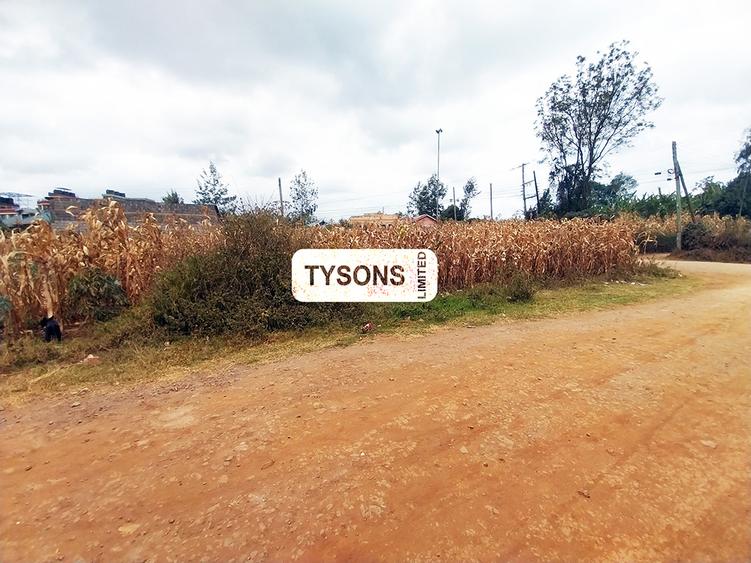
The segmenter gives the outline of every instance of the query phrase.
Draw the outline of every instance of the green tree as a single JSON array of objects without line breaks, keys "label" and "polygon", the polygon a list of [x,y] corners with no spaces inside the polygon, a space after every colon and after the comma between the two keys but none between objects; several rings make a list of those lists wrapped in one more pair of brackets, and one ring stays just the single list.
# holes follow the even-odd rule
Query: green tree
[{"label": "green tree", "polygon": [[175,191],[177,190],[171,189],[163,198],[163,203],[170,204],[183,204],[184,202],[183,198]]},{"label": "green tree", "polygon": [[461,214],[462,220],[469,219],[471,208],[471,201],[481,193],[477,185],[475,178],[469,178],[465,184],[463,190],[463,196],[460,202],[459,207]]},{"label": "green tree", "polygon": [[751,174],[751,128],[748,128],[745,133],[746,137],[740,150],[736,155],[735,161],[738,167],[739,174]]},{"label": "green tree", "polygon": [[717,213],[722,216],[733,216],[742,215],[751,218],[751,192],[748,188],[748,184],[751,179],[751,174],[742,173],[726,184],[715,180],[711,175],[696,184],[701,193],[691,198],[699,212],[703,214]]},{"label": "green tree", "polygon": [[210,161],[208,170],[203,170],[197,182],[196,198],[193,203],[207,205],[215,205],[221,214],[225,214],[234,212],[236,208],[236,202],[237,196],[228,196],[228,187],[222,182],[222,178],[213,161]]},{"label": "green tree", "polygon": [[294,221],[299,221],[305,224],[312,224],[316,222],[315,214],[317,209],[317,205],[318,191],[313,181],[309,179],[307,173],[302,169],[293,179],[290,185],[290,200],[288,217]]},{"label": "green tree", "polygon": [[643,217],[647,217],[657,215],[664,217],[674,212],[676,207],[675,194],[672,192],[666,195],[661,193],[655,194],[645,194],[640,198],[633,198],[623,210],[635,212]]},{"label": "green tree", "polygon": [[471,211],[471,200],[477,196],[480,192],[477,186],[476,180],[473,178],[468,179],[463,188],[463,194],[458,205],[451,204],[441,211],[441,217],[445,219],[452,220],[463,221],[468,219]]},{"label": "green tree", "polygon": [[577,57],[575,77],[564,75],[554,82],[537,102],[536,130],[552,168],[551,179],[558,189],[559,205],[570,211],[582,211],[591,205],[591,183],[601,171],[607,156],[625,146],[642,131],[654,125],[645,116],[661,105],[662,100],[658,95],[651,68],[646,64],[638,66],[636,60],[639,53],[628,51],[628,41],[610,44],[609,50],[594,62],[589,62],[582,56]]},{"label": "green tree", "polygon": [[425,214],[438,218],[443,210],[441,201],[444,199],[447,189],[434,173],[425,184],[419,182],[413,189],[409,197],[407,209],[409,215],[414,216]]},{"label": "green tree", "polygon": [[441,218],[448,220],[454,220],[461,221],[465,220],[464,210],[458,205],[451,204],[441,211]]},{"label": "green tree", "polygon": [[631,176],[622,172],[611,179],[610,183],[606,184],[602,184],[595,182],[592,183],[592,194],[594,206],[611,211],[624,208],[634,196],[639,183]]},{"label": "green tree", "polygon": [[540,197],[539,201],[539,205],[536,205],[527,212],[526,219],[532,219],[542,217],[550,216],[554,215],[555,207],[550,189],[546,188]]},{"label": "green tree", "polygon": [[739,208],[738,214],[751,217],[751,187],[748,186],[751,181],[751,128],[746,130],[746,137],[744,142],[735,159],[738,168],[739,176],[727,187],[734,188],[737,182]]}]

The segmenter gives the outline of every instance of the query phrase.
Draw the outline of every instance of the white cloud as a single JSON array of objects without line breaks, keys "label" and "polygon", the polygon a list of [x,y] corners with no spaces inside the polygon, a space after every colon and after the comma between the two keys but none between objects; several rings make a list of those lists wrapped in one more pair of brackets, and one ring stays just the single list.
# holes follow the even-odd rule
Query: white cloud
[{"label": "white cloud", "polygon": [[410,187],[435,171],[435,128],[442,127],[441,178],[459,189],[470,175],[476,177],[483,192],[473,207],[476,214],[488,213],[488,182],[494,183],[495,210],[506,216],[521,208],[518,163],[531,162],[542,188],[548,182],[533,128],[535,100],[557,76],[572,71],[576,54],[592,55],[612,42],[626,37],[652,66],[666,103],[654,115],[656,126],[610,160],[610,170],[633,173],[644,192],[662,185],[651,173],[670,167],[670,142],[676,139],[689,185],[712,172],[721,179],[733,176],[732,159],[744,128],[751,126],[751,69],[743,26],[751,12],[744,2],[715,2],[711,4],[570,2],[566,3],[431,2],[389,3],[316,2],[224,3],[136,2],[0,3],[0,189],[42,195],[55,185],[65,185],[84,195],[94,196],[110,186],[134,195],[158,198],[173,187],[190,199],[198,175],[212,158],[236,193],[262,199],[275,197],[277,176],[286,184],[303,167],[319,185],[321,215],[334,218],[377,208],[404,209]]}]

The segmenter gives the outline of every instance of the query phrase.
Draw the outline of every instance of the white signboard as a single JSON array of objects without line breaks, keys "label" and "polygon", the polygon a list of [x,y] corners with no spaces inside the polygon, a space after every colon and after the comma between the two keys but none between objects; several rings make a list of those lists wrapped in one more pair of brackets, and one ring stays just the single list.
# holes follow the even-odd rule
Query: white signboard
[{"label": "white signboard", "polygon": [[295,299],[302,302],[427,302],[432,300],[437,293],[438,263],[435,253],[427,249],[300,249],[292,257],[292,289]]}]

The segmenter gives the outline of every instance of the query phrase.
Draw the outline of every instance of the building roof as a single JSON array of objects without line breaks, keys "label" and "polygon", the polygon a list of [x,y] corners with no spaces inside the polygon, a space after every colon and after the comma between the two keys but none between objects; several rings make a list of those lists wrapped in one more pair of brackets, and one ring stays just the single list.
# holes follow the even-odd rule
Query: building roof
[{"label": "building roof", "polygon": [[418,222],[423,223],[428,222],[437,224],[438,222],[434,217],[428,214],[422,214],[418,216],[417,216],[412,219],[412,221],[418,223]]}]

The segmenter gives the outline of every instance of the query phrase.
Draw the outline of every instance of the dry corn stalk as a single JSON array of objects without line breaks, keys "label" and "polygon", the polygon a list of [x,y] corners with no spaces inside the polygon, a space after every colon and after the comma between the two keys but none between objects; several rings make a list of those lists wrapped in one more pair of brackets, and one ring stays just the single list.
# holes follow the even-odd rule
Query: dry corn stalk
[{"label": "dry corn stalk", "polygon": [[314,238],[316,246],[332,248],[428,248],[437,253],[439,264],[439,289],[444,290],[460,289],[479,283],[496,281],[520,271],[538,278],[544,277],[561,278],[602,274],[617,269],[629,270],[635,267],[638,257],[631,223],[615,221],[611,222],[575,219],[568,221],[509,221],[497,222],[481,221],[466,223],[448,222],[434,228],[427,228],[405,221],[387,229],[375,227],[318,229]]},{"label": "dry corn stalk", "polygon": [[220,240],[219,229],[207,220],[201,225],[190,225],[183,220],[174,220],[160,227],[152,215],[146,215],[139,225],[129,225],[122,208],[114,201],[89,209],[79,215],[81,230],[71,228],[55,232],[47,222],[38,222],[23,231],[8,233],[0,232],[0,297],[10,303],[9,317],[5,320],[6,330],[12,332],[20,328],[23,322],[46,314],[61,317],[64,296],[71,278],[86,268],[98,268],[118,279],[131,301],[137,301],[150,286],[159,271],[187,255],[206,251],[217,245]]}]

